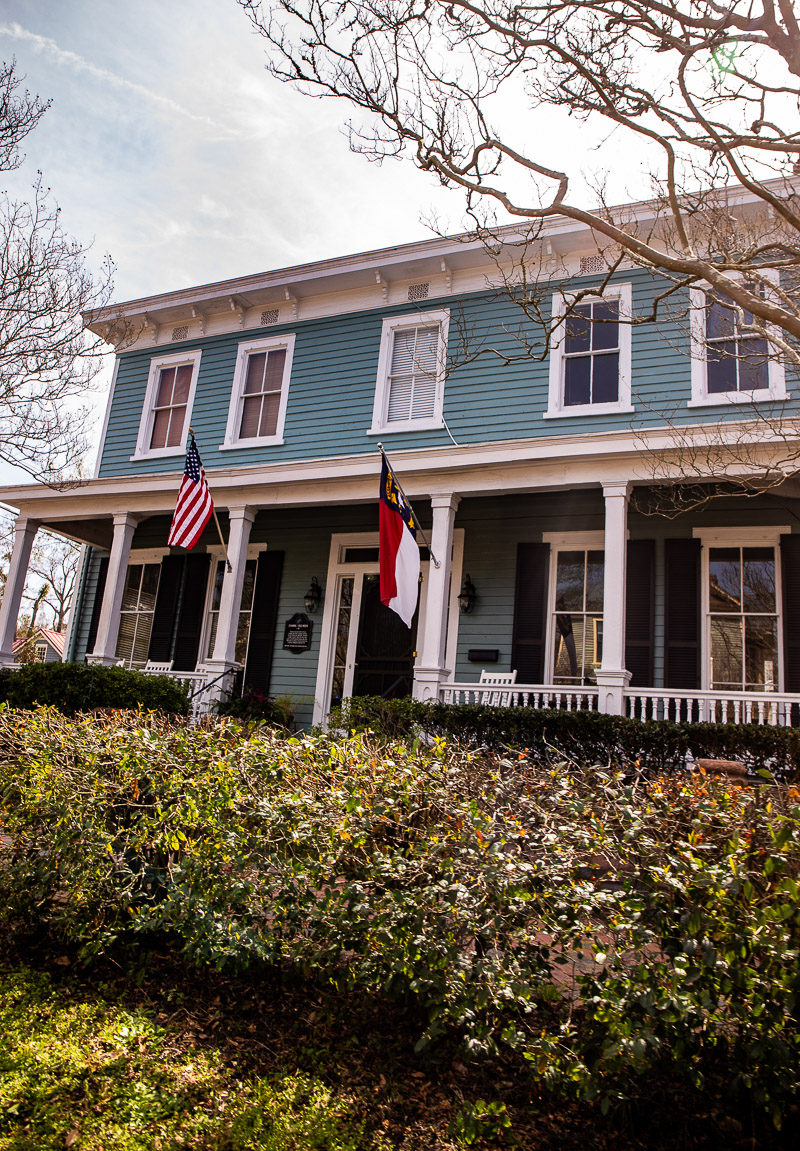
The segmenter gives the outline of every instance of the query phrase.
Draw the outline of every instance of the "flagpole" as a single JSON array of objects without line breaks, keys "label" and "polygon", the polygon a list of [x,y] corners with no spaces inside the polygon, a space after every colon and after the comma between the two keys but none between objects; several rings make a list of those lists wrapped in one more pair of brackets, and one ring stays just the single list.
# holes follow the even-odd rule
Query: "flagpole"
[{"label": "flagpole", "polygon": [[430,557],[434,564],[434,568],[440,568],[440,563],[436,558],[432,550],[429,540],[420,525],[409,499],[404,491],[395,471],[392,466],[384,449],[383,444],[379,442],[377,445],[382,457],[386,462],[401,494],[408,505],[417,523],[419,532],[428,549]]},{"label": "flagpole", "polygon": [[[221,544],[228,573],[232,573],[232,566],[229,559],[227,548],[225,543],[216,508],[212,497],[212,511]],[[195,439],[193,428],[190,426],[188,430],[192,438]]]}]

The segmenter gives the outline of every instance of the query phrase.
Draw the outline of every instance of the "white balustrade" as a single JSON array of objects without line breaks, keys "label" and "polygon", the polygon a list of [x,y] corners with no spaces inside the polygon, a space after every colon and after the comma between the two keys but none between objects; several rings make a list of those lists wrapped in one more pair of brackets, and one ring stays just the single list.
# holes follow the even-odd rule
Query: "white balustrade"
[{"label": "white balustrade", "polygon": [[[700,691],[679,691],[652,688],[624,690],[625,715],[635,719],[791,726],[793,721],[800,726],[800,694],[775,693]],[[491,685],[476,682],[444,683],[439,690],[439,701],[449,705],[469,704],[499,707],[527,707],[568,711],[599,710],[598,690],[595,686],[585,687],[535,684]]]},{"label": "white balustrade", "polygon": [[626,708],[625,714],[629,717],[644,720],[670,720],[676,722],[705,722],[791,726],[793,721],[792,711],[795,706],[794,720],[800,719],[800,695],[772,692],[677,691],[669,689],[630,689],[625,690]]},{"label": "white balustrade", "polygon": [[490,686],[472,683],[446,683],[441,686],[439,695],[440,701],[446,704],[475,704],[498,707],[528,707],[571,711],[586,710],[598,710],[598,689],[594,687],[578,687],[558,685],[540,685],[516,684],[505,686]]}]

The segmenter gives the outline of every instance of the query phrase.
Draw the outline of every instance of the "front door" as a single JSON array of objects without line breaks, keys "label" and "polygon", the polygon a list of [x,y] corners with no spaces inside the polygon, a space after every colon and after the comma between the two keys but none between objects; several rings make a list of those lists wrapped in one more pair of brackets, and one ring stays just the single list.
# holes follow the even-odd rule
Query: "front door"
[{"label": "front door", "polygon": [[389,699],[411,695],[413,683],[413,668],[418,616],[416,612],[410,629],[396,613],[383,605],[380,598],[380,576],[376,573],[362,575],[360,614],[352,690],[353,696],[382,696]]},{"label": "front door", "polygon": [[[381,603],[378,563],[354,563],[349,571],[342,570],[337,580],[336,607],[332,638],[333,656],[330,681],[330,706],[337,706],[344,697],[378,695],[394,698],[412,694],[413,674],[419,605],[410,629],[396,614]],[[423,580],[427,570],[427,562],[422,562]],[[377,562],[377,547],[374,551]],[[424,582],[421,591],[424,595]]]}]

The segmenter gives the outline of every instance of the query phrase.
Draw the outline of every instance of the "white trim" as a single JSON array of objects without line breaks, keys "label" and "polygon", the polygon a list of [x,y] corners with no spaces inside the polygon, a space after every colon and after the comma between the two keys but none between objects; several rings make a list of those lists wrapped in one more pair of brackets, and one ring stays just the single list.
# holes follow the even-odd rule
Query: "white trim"
[{"label": "white trim", "polygon": [[[380,561],[356,562],[344,562],[345,548],[379,547],[379,532],[357,532],[352,533],[332,533],[326,581],[313,714],[313,724],[319,724],[327,718],[330,706],[341,583],[342,578],[351,576],[355,579],[350,618],[344,692],[346,698],[352,691],[355,655],[360,619],[362,575],[378,573]],[[422,561],[421,566],[422,580],[417,610],[419,619],[423,619],[426,605],[429,561]],[[414,655],[413,667],[417,666],[418,654]]]},{"label": "white trim", "polygon": [[105,411],[94,471],[94,479],[99,478],[101,463],[114,395],[120,360],[118,355],[115,359]]},{"label": "white trim", "polygon": [[[130,461],[178,456],[183,457],[186,451],[186,437],[190,425],[202,351],[197,349],[188,351],[174,352],[152,358],[150,362],[150,368],[135,452]],[[179,446],[152,449],[148,446],[152,432],[153,416],[153,409],[160,372],[164,368],[181,366],[187,364],[192,364],[192,377],[186,405],[186,413],[181,441]]]},{"label": "white trim", "polygon": [[[286,333],[247,341],[239,343],[224,442],[218,450],[227,450],[284,444],[283,435],[295,340],[294,333]],[[286,354],[275,435],[240,439],[238,432],[244,399],[244,389],[248,359],[251,354],[281,349],[286,348]]]},{"label": "white trim", "polygon": [[458,596],[461,589],[463,573],[463,562],[465,542],[465,528],[454,528],[451,564],[450,595],[448,614],[445,660],[445,667],[451,672],[447,680],[454,681],[457,659],[460,621],[461,615]]},{"label": "white trim", "polygon": [[[548,419],[578,416],[627,413],[635,410],[632,404],[632,283],[610,283],[602,294],[589,294],[580,297],[580,304],[615,299],[619,301],[620,320],[619,327],[619,367],[618,400],[612,403],[599,403],[565,406],[563,400],[565,354],[564,345],[566,333],[564,324],[551,347],[549,362],[549,381],[548,408],[542,417]],[[553,295],[552,313],[553,321],[566,313],[567,301],[574,299],[574,294],[558,292]]]},{"label": "white trim", "polygon": [[[697,285],[690,288],[690,316],[691,398],[687,403],[687,407],[723,407],[761,402],[781,402],[790,398],[787,392],[784,363],[777,350],[772,348],[767,364],[769,387],[750,391],[725,392],[708,394],[707,389],[706,298],[710,285]],[[764,269],[761,274],[764,280],[778,283],[778,271],[773,269]],[[772,328],[767,326],[767,339]]]},{"label": "white trim", "polygon": [[[550,544],[547,598],[546,610],[545,649],[543,665],[544,671],[544,683],[552,686],[554,682],[555,636],[555,598],[557,579],[557,556],[560,551],[602,551],[605,558],[605,530],[596,531],[549,533],[542,533],[542,542]],[[605,602],[600,615],[605,622]],[[556,687],[569,689],[571,685],[560,685]],[[574,690],[584,690],[578,685],[574,685]]]},{"label": "white trim", "polygon": [[[429,430],[443,427],[443,406],[450,314],[448,308],[429,312],[409,313],[384,318],[382,328],[372,423],[366,434],[370,435],[387,434],[412,430]],[[389,375],[396,332],[415,328],[437,326],[439,330],[437,357],[437,369],[434,417],[389,422],[386,417],[389,398]]]},{"label": "white trim", "polygon": [[542,533],[542,542],[547,543],[557,550],[604,550],[605,544],[605,533],[602,529],[597,531],[555,532]]},{"label": "white trim", "polygon": [[760,544],[779,545],[781,535],[790,534],[792,530],[790,526],[762,526],[758,527],[716,527],[694,527],[692,531],[693,538],[700,539],[703,546],[756,546]]}]

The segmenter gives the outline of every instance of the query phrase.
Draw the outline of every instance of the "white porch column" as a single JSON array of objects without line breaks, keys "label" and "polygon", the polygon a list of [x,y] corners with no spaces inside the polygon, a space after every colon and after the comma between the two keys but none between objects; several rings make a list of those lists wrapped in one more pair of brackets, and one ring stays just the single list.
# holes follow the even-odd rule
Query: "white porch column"
[{"label": "white porch column", "polygon": [[615,482],[603,485],[605,504],[604,598],[603,603],[603,654],[601,666],[596,675],[599,692],[598,709],[607,714],[624,714],[624,701],[623,692],[630,682],[631,673],[625,669],[625,635],[627,544],[627,518],[630,482]]},{"label": "white porch column", "polygon": [[14,541],[11,560],[0,609],[0,666],[9,666],[13,664],[13,647],[21,601],[27,577],[31,552],[39,522],[19,515],[16,520]]},{"label": "white porch column", "polygon": [[229,536],[227,548],[232,571],[226,570],[222,587],[218,622],[212,659],[205,661],[206,665],[215,668],[219,674],[236,664],[235,653],[236,640],[250,533],[256,512],[252,507],[241,506],[229,508]]},{"label": "white porch column", "polygon": [[431,550],[441,565],[437,569],[432,560],[429,566],[424,619],[420,620],[420,633],[418,637],[419,661],[414,671],[413,696],[418,699],[437,699],[440,684],[449,673],[445,665],[446,639],[450,597],[450,586],[454,520],[460,496],[449,493],[431,496],[433,520],[431,538]]},{"label": "white porch column", "polygon": [[109,666],[116,664],[116,651],[120,622],[120,613],[130,555],[132,540],[139,517],[130,513],[118,513],[113,516],[113,536],[105,587],[93,653],[87,655],[87,662]]}]

